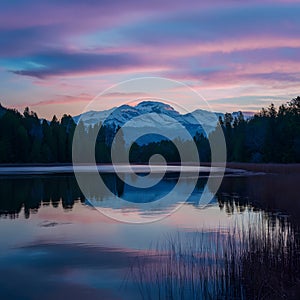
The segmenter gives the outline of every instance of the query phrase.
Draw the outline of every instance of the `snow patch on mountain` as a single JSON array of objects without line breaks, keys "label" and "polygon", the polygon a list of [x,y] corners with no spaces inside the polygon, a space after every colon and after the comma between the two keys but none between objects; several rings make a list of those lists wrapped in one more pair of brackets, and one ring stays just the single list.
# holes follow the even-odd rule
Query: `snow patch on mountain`
[{"label": "snow patch on mountain", "polygon": [[[154,101],[145,101],[134,106],[124,105],[107,110],[101,111],[89,111],[73,118],[76,123],[82,121],[86,127],[95,125],[101,123],[112,128],[124,127],[124,137],[126,142],[131,141],[133,136],[136,136],[137,132],[141,135],[146,135],[138,140],[140,144],[144,144],[163,139],[157,135],[163,136],[167,136],[172,139],[178,138],[185,139],[187,138],[186,132],[187,130],[192,138],[197,132],[207,134],[214,130],[217,125],[219,117],[224,117],[223,113],[216,113],[199,109],[187,114],[181,114],[168,104]],[[239,114],[236,111],[236,116]]]}]

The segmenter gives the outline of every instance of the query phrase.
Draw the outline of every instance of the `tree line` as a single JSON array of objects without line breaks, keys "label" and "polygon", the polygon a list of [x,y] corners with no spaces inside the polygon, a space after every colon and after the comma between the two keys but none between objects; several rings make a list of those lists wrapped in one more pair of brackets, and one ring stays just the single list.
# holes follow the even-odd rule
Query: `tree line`
[{"label": "tree line", "polygon": [[232,115],[226,114],[219,122],[223,129],[227,146],[227,153],[228,161],[246,162],[261,163],[259,162],[269,163],[273,162],[280,163],[287,163],[300,162],[300,97],[298,96],[287,103],[282,105],[277,109],[272,103],[268,108],[264,108],[252,118],[248,120],[244,119],[241,112],[237,118],[232,118]]},{"label": "tree line", "polygon": [[[26,108],[22,114],[14,109],[7,109],[0,106],[0,163],[72,163],[72,145],[74,132],[77,126],[82,140],[82,151],[84,151],[85,140],[96,134],[95,158],[98,163],[110,163],[112,142],[116,131],[122,129],[104,126],[100,123],[94,126],[87,127],[80,121],[77,125],[71,116],[64,114],[60,121],[55,115],[51,121],[39,119],[36,113]],[[264,108],[252,117],[246,120],[241,111],[236,118],[229,113],[219,118],[219,124],[224,132],[227,148],[227,160],[241,162],[270,162],[285,163],[300,162],[300,96],[277,108],[272,103],[268,108]],[[130,151],[130,162],[147,162],[153,154],[160,154],[164,156],[167,162],[180,162],[180,154],[171,140],[164,140],[157,142],[153,142],[146,145],[132,144]],[[210,161],[210,150],[208,137],[201,133],[196,133],[193,141],[176,141],[183,143],[184,149],[189,149],[189,144],[193,142],[197,145],[200,161]],[[125,142],[120,140],[119,144],[125,146]]]},{"label": "tree line", "polygon": [[[55,115],[49,123],[47,120],[40,120],[35,112],[31,111],[27,107],[22,114],[14,109],[6,109],[0,118],[0,163],[35,163],[70,162],[72,157],[72,138],[76,125],[70,115],[64,115],[60,122]],[[2,111],[4,110],[2,106]]]}]

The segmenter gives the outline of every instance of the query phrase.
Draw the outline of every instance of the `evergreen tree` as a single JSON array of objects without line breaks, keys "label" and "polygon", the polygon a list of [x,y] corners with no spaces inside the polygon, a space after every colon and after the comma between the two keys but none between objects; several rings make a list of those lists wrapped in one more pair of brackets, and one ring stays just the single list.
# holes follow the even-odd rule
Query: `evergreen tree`
[{"label": "evergreen tree", "polygon": [[[223,118],[219,117],[218,125],[222,128],[227,143],[228,161],[263,162],[278,162],[282,163],[295,162],[300,162],[300,97],[296,97],[286,104],[282,104],[277,110],[273,103],[268,108],[264,108],[252,118],[246,120],[240,111],[235,119],[231,114],[226,113]],[[17,110],[3,108],[0,104],[0,163],[72,162],[72,155],[73,137],[76,126],[73,119],[70,115],[64,115],[60,122],[55,115],[50,123],[45,120],[41,121],[36,114],[27,107],[21,115]],[[115,151],[120,162],[126,161],[120,150],[125,148],[125,143],[121,128],[112,128],[99,124],[86,128],[81,120],[77,126],[79,137],[79,142],[77,146],[82,157],[86,157],[87,151],[95,151],[96,161],[102,163],[111,162],[111,149]],[[162,140],[158,142],[153,142],[146,145],[132,144],[130,151],[130,162],[148,162],[152,154],[160,154],[165,157],[167,162],[180,162],[180,156],[172,140]],[[196,133],[194,140],[198,149],[200,161],[209,161],[211,153],[207,137],[202,134]],[[188,151],[191,147],[191,141],[182,141],[178,138],[175,142]],[[117,130],[120,134],[114,145],[111,144]],[[96,142],[95,149],[90,149],[91,140]],[[210,132],[210,138],[214,139],[216,131]]]}]

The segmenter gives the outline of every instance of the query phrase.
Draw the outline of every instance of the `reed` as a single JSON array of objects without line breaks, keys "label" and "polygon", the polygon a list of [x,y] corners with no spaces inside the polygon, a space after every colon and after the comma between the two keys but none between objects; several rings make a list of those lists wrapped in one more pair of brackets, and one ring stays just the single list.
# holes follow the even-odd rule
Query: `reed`
[{"label": "reed", "polygon": [[231,229],[225,230],[221,228],[212,232],[180,233],[167,237],[156,245],[155,250],[151,250],[144,256],[138,257],[131,269],[131,276],[138,286],[142,299],[192,299],[268,299],[272,297],[276,299],[292,299],[298,296],[297,287],[300,277],[299,271],[300,263],[299,259],[300,249],[299,241],[295,232],[289,224],[280,222],[275,223],[260,215],[255,222],[251,221],[248,225],[236,223]]}]

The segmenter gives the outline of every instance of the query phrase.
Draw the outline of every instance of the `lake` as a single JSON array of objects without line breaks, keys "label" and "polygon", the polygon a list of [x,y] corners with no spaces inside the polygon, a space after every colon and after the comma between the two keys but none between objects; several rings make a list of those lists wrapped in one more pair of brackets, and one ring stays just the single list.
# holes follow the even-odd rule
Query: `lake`
[{"label": "lake", "polygon": [[[127,184],[122,183],[115,173],[102,171],[101,175],[110,192],[99,197],[91,188],[89,197],[83,194],[72,172],[48,172],[2,173],[0,184],[0,281],[1,299],[65,299],[70,296],[74,299],[140,299],[146,292],[141,289],[140,279],[132,275],[131,271],[136,268],[139,257],[146,257],[155,252],[167,241],[177,236],[182,236],[182,244],[187,246],[189,237],[201,234],[204,244],[242,224],[247,228],[254,226],[259,222],[264,222],[275,232],[289,235],[299,224],[299,206],[297,184],[293,186],[297,180],[297,176],[240,172],[227,172],[218,193],[205,205],[199,202],[208,179],[205,174],[196,179],[186,174],[171,202],[167,202],[164,206],[155,206],[156,200],[167,194],[178,182],[179,175],[176,169],[167,173],[153,188],[135,189]],[[189,184],[196,183],[189,198],[184,202]],[[144,210],[140,203],[152,203],[151,209]],[[131,218],[147,222],[139,224],[128,223]],[[126,200],[127,206],[120,206],[119,196]],[[147,176],[147,170],[142,170],[140,175]],[[152,271],[154,263],[148,263]],[[123,222],[116,221],[119,217]],[[131,176],[125,172],[124,176]]]}]

